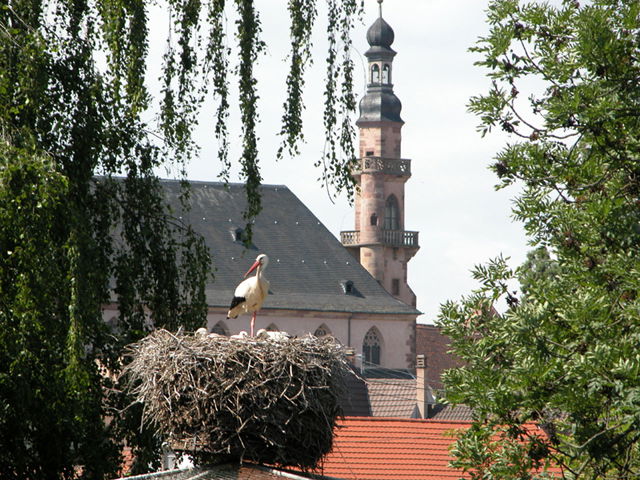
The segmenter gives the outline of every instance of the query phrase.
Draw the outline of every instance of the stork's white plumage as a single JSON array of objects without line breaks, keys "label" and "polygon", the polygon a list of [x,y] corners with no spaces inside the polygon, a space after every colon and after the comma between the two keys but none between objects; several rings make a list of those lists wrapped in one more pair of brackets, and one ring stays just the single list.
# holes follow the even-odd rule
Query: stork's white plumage
[{"label": "stork's white plumage", "polygon": [[245,275],[246,278],[253,270],[257,270],[255,276],[247,278],[238,285],[236,289],[226,318],[236,318],[243,313],[252,313],[250,328],[250,335],[253,337],[256,314],[261,307],[268,293],[269,287],[269,282],[264,275],[264,271],[269,261],[268,256],[264,254],[260,254]]}]

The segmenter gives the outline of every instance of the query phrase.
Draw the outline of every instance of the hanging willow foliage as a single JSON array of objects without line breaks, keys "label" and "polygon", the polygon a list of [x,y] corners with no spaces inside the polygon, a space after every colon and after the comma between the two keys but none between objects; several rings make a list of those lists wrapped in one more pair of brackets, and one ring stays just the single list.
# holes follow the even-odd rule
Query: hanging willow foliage
[{"label": "hanging willow foliage", "polygon": [[[212,1],[168,0],[173,28],[171,32],[178,37],[177,42],[170,33],[164,58],[163,83],[163,99],[161,107],[162,131],[170,146],[175,149],[174,157],[187,161],[195,151],[191,133],[200,105],[211,93],[217,105],[214,130],[219,145],[218,156],[221,163],[220,177],[228,181],[232,164],[230,159],[227,123],[229,116],[229,84],[231,78],[239,84],[239,103],[243,144],[239,161],[242,179],[245,183],[248,201],[244,217],[249,221],[262,210],[258,188],[261,182],[255,129],[259,119],[254,66],[265,51],[259,14],[253,0]],[[363,0],[327,0],[328,19],[327,36],[329,42],[325,91],[324,121],[326,145],[325,154],[315,164],[322,169],[321,180],[335,191],[345,191],[351,200],[355,186],[350,172],[355,159],[353,144],[355,137],[351,116],[356,106],[353,90],[353,63],[350,56],[352,44],[350,34],[363,9]],[[291,21],[290,34],[289,70],[286,80],[287,96],[283,106],[280,134],[282,141],[276,157],[280,158],[286,153],[296,155],[304,138],[302,119],[304,108],[303,96],[306,70],[311,63],[312,32],[319,12],[316,0],[288,0],[287,7]],[[230,12],[228,3],[233,5],[236,16],[234,38],[239,56],[237,68],[229,68],[230,42],[225,29],[225,21]],[[204,22],[209,27],[205,34],[200,33]]]},{"label": "hanging willow foliage", "polygon": [[[201,238],[171,215],[155,172],[161,167],[177,167],[182,173],[198,151],[192,135],[203,102],[210,97],[217,103],[213,129],[218,140],[222,179],[229,179],[233,160],[229,155],[230,84],[238,83],[243,142],[239,163],[248,196],[247,221],[260,212],[260,175],[255,128],[258,121],[255,64],[264,51],[259,13],[253,0],[189,0],[10,0],[0,3],[0,411],[0,462],[4,478],[100,478],[115,476],[124,439],[135,450],[138,472],[152,467],[158,458],[159,442],[148,432],[139,430],[139,411],[117,409],[130,403],[117,395],[104,396],[112,381],[98,366],[117,371],[123,346],[144,336],[153,325],[171,330],[201,326],[207,312],[203,286],[210,274],[210,257]],[[323,177],[326,184],[352,192],[349,165],[353,158],[353,131],[347,117],[354,108],[349,32],[363,7],[357,0],[328,0],[329,19],[325,119],[327,150]],[[290,0],[286,5],[291,19],[291,47],[279,155],[296,153],[303,138],[302,125],[304,73],[311,61],[311,33],[319,10],[315,1]],[[147,87],[152,7],[168,12],[170,22],[163,59],[159,98]],[[111,303],[119,309],[104,323],[104,305]],[[158,103],[158,129],[147,119]],[[236,19],[234,28],[227,34],[227,17]],[[229,60],[238,51],[238,62]]]}]

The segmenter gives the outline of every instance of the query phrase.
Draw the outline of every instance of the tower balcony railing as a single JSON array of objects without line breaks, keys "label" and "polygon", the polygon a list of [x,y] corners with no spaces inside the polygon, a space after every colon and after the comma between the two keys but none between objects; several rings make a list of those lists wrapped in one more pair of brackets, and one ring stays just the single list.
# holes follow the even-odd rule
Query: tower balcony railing
[{"label": "tower balcony railing", "polygon": [[353,170],[353,175],[359,175],[363,173],[382,173],[390,175],[405,176],[411,176],[411,159],[406,159],[388,158],[376,156],[367,156],[356,160],[358,161]]},{"label": "tower balcony railing", "polygon": [[362,242],[361,239],[360,231],[342,231],[340,234],[342,246],[359,246],[373,243],[382,244],[386,246],[399,247],[419,248],[419,232],[415,231],[393,230],[380,230],[376,233],[374,242]]},{"label": "tower balcony railing", "polygon": [[340,240],[343,246],[356,246],[360,244],[360,231],[340,231]]}]

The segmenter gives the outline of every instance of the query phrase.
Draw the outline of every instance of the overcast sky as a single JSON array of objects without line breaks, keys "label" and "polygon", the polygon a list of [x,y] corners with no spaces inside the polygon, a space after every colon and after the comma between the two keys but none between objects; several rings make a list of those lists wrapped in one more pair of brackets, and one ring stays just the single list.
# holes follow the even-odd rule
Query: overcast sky
[{"label": "overcast sky", "polygon": [[[487,169],[494,155],[508,139],[498,134],[482,139],[476,131],[477,119],[465,110],[470,97],[487,91],[488,82],[484,71],[472,63],[479,58],[467,50],[487,30],[484,19],[487,2],[483,0],[385,0],[382,15],[395,31],[394,90],[403,104],[402,157],[412,160],[412,176],[406,186],[406,230],[419,230],[421,249],[408,265],[409,283],[417,296],[419,309],[425,313],[418,320],[429,324],[436,318],[442,302],[469,293],[475,285],[469,272],[473,266],[501,254],[511,257],[513,267],[522,262],[528,249],[521,225],[511,221],[510,204],[515,191],[494,191],[495,175]],[[338,238],[340,231],[354,229],[354,212],[343,196],[332,203],[316,179],[321,174],[312,166],[323,150],[322,118],[325,45],[320,30],[316,36],[315,64],[307,77],[305,127],[306,142],[299,157],[279,162],[274,161],[284,91],[288,22],[284,0],[258,0],[268,52],[260,62],[258,73],[260,104],[260,159],[264,184],[286,184]],[[217,181],[220,167],[215,157],[216,147],[210,119],[204,117],[196,136],[202,147],[202,157],[188,166],[188,178],[195,180]],[[365,0],[364,23],[355,30],[353,38],[358,98],[364,94],[366,30],[378,16],[377,0]],[[231,141],[238,146],[240,132],[236,116],[232,122]],[[229,17],[228,28],[233,30],[233,20]],[[318,27],[323,25],[321,12]],[[238,149],[231,152],[237,158]]]}]

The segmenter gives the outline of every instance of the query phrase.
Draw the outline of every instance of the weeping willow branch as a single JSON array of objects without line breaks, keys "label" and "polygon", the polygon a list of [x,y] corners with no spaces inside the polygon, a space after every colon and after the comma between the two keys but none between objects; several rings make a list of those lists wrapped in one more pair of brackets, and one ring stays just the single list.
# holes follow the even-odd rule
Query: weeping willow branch
[{"label": "weeping willow branch", "polygon": [[302,0],[290,0],[288,6],[291,19],[290,33],[291,41],[290,66],[286,82],[287,88],[287,98],[284,103],[284,113],[282,119],[282,128],[279,134],[284,138],[276,156],[282,158],[285,147],[290,155],[297,155],[299,151],[298,144],[304,140],[301,115],[304,108],[303,97],[304,77],[305,69],[312,61],[310,49],[312,45],[311,38],[311,31],[317,15],[315,0],[310,0],[306,2]]},{"label": "weeping willow branch", "polygon": [[[163,132],[172,155],[183,164],[197,151],[191,136],[192,127],[196,125],[196,115],[204,98],[211,93],[216,104],[215,133],[218,144],[218,157],[221,167],[219,177],[228,182],[234,162],[229,158],[228,122],[230,103],[229,82],[237,83],[239,91],[238,103],[240,112],[242,147],[238,162],[241,178],[245,182],[248,202],[245,217],[250,232],[251,220],[262,210],[258,187],[261,182],[258,142],[255,130],[259,122],[257,89],[258,83],[254,66],[265,52],[260,17],[253,0],[212,0],[204,3],[194,0],[170,0],[173,34],[177,36],[177,43],[169,37],[164,60],[161,118]],[[350,56],[351,44],[350,35],[356,21],[363,13],[363,2],[327,0],[328,37],[327,74],[325,86],[324,125],[327,148],[315,165],[322,169],[320,179],[333,191],[345,191],[351,200],[355,186],[350,172],[355,159],[353,144],[355,140],[352,118],[356,105],[353,89],[353,63]],[[287,7],[291,21],[289,31],[290,38],[289,65],[286,80],[286,93],[279,135],[282,139],[276,157],[281,159],[284,154],[297,155],[304,140],[303,125],[305,74],[312,61],[311,54],[313,31],[318,14],[317,1],[289,0]],[[226,15],[234,15],[235,25],[232,45],[225,28]],[[198,49],[203,45],[201,78],[196,80],[194,66],[198,61]],[[199,31],[203,18],[209,23],[207,38],[203,40]],[[228,60],[237,47],[238,65],[231,69]],[[201,15],[196,15],[196,9],[202,9]]]}]

